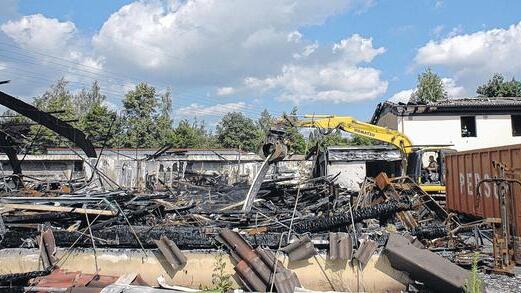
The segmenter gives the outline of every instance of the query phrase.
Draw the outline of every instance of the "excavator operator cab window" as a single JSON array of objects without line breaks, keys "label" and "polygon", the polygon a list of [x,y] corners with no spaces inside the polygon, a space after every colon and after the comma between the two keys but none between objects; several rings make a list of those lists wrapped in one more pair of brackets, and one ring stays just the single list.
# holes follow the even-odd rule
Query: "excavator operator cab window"
[{"label": "excavator operator cab window", "polygon": [[441,159],[438,151],[423,151],[422,161],[421,182],[425,184],[439,184],[441,179]]}]

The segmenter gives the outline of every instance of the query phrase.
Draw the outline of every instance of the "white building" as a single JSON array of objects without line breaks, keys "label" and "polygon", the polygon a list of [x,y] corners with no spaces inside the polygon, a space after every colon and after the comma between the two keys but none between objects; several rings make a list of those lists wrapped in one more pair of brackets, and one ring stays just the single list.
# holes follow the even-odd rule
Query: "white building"
[{"label": "white building", "polygon": [[521,143],[521,98],[494,98],[478,97],[480,98],[450,99],[428,104],[397,104],[390,102],[386,102],[379,104],[372,118],[371,123],[399,131],[407,135],[411,140],[413,144],[419,146],[448,145],[459,151]]}]

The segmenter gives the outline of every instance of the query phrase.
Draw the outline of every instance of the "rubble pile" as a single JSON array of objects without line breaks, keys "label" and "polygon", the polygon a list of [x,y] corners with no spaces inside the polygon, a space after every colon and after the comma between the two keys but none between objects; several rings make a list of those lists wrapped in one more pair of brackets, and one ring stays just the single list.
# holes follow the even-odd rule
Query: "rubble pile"
[{"label": "rubble pile", "polygon": [[[286,253],[290,260],[302,260],[314,256],[317,250],[329,252],[329,257],[357,261],[364,267],[378,247],[385,248],[389,235],[397,232],[407,237],[413,243],[421,241],[421,246],[440,246],[443,241],[448,245],[449,231],[459,225],[455,218],[451,218],[432,198],[406,177],[390,179],[383,173],[374,179],[368,178],[359,194],[346,191],[335,183],[335,176],[325,176],[303,180],[294,176],[263,179],[249,214],[242,211],[249,184],[228,185],[222,182],[218,176],[190,177],[168,187],[155,184],[154,189],[147,192],[120,190],[101,192],[83,186],[69,193],[59,191],[33,193],[33,197],[21,192],[15,196],[4,195],[0,197],[2,226],[0,244],[2,248],[21,248],[41,247],[42,231],[52,231],[54,246],[71,249],[79,247],[153,249],[157,248],[159,239],[167,239],[178,249],[186,250],[203,249],[219,249],[224,243],[233,252],[235,243],[222,240],[234,230],[233,235],[251,249],[263,247],[270,253]],[[253,281],[245,271],[247,267],[241,268],[247,254],[235,259],[236,269],[246,288],[257,290],[270,285],[266,275],[263,282]],[[46,270],[29,275],[2,276],[4,281],[25,280],[50,273],[59,266],[51,265]],[[349,241],[339,248],[332,248],[332,241]],[[285,275],[276,278],[286,278],[292,274],[288,271]],[[281,288],[285,287],[283,283],[276,283]],[[298,279],[291,283],[298,284]],[[265,252],[255,252],[260,255]]]},{"label": "rubble pile", "polygon": [[[372,232],[375,226],[382,227],[394,226],[397,231],[403,231],[422,240],[447,235],[447,227],[442,224],[448,215],[436,213],[437,204],[434,209],[423,200],[429,195],[410,189],[406,183],[393,183],[381,191],[375,183],[372,190],[357,197],[336,185],[334,175],[299,181],[292,177],[264,180],[249,214],[241,211],[248,185],[244,184],[231,185],[206,183],[199,185],[187,182],[163,191],[145,192],[134,192],[123,190],[107,192],[85,192],[81,189],[73,193],[50,193],[39,196],[4,196],[0,198],[2,206],[2,220],[6,229],[0,242],[1,247],[34,247],[38,244],[33,240],[43,225],[52,228],[58,245],[67,247],[74,243],[76,247],[91,247],[91,240],[83,231],[88,228],[92,231],[97,247],[122,247],[127,248],[154,247],[153,240],[164,234],[183,248],[215,248],[214,236],[223,228],[240,230],[255,237],[256,244],[272,247],[278,247],[281,233],[310,234],[319,238],[330,232],[346,232],[355,233]],[[397,186],[404,188],[397,191]],[[356,224],[353,231],[352,223]]]},{"label": "rubble pile", "polygon": [[[256,240],[267,246],[274,247],[279,244],[278,234],[287,228],[292,220],[297,223],[308,218],[348,210],[350,196],[346,194],[336,185],[333,177],[323,177],[301,182],[295,182],[295,178],[287,178],[263,181],[251,213],[245,215],[240,209],[249,185],[241,184],[233,186],[222,184],[213,184],[210,188],[207,183],[197,185],[190,182],[184,182],[165,191],[143,192],[133,192],[124,190],[107,192],[86,192],[80,191],[73,193],[43,193],[38,196],[4,196],[0,198],[2,206],[2,219],[6,229],[0,242],[0,247],[34,247],[37,243],[30,240],[39,234],[40,225],[44,225],[52,228],[58,245],[66,247],[74,243],[76,247],[91,247],[91,241],[82,231],[89,227],[93,234],[95,243],[100,247],[116,247],[139,248],[141,244],[146,247],[154,247],[153,240],[164,234],[173,239],[183,248],[215,248],[214,236],[222,228],[239,228],[257,235]],[[265,231],[281,230],[264,237]],[[326,226],[323,232],[329,231]]]},{"label": "rubble pile", "polygon": [[[217,290],[229,290],[236,285],[247,291],[295,292],[320,277],[317,287],[338,291],[359,291],[376,290],[376,286],[386,274],[390,287],[378,288],[384,290],[421,290],[461,292],[474,275],[466,269],[479,263],[498,270],[497,231],[491,230],[485,221],[467,221],[463,216],[448,213],[441,202],[419,186],[416,179],[405,176],[389,177],[380,161],[371,170],[380,170],[374,178],[366,177],[358,192],[339,185],[341,171],[332,175],[324,170],[327,162],[318,145],[306,160],[313,156],[310,176],[304,176],[298,172],[279,172],[288,152],[284,130],[280,131],[263,146],[263,162],[248,163],[253,171],[242,180],[239,175],[241,152],[237,154],[237,167],[232,168],[226,158],[216,154],[228,165],[226,172],[204,170],[204,161],[187,172],[188,160],[180,162],[178,158],[160,161],[169,147],[162,148],[153,154],[125,161],[102,164],[117,166],[110,170],[103,169],[92,145],[86,140],[81,148],[90,159],[79,156],[91,172],[88,176],[58,180],[43,180],[22,174],[20,168],[15,174],[3,177],[0,186],[0,252],[6,260],[10,253],[30,254],[38,250],[38,264],[32,268],[0,274],[0,289],[15,288],[25,291],[64,291],[77,287],[110,292],[172,290],[193,292],[196,288],[187,288],[168,284],[187,276],[193,278],[183,283],[192,285],[199,274],[208,276]],[[131,261],[127,251],[142,253],[136,267],[144,277],[158,267],[170,277],[168,283],[162,276],[154,275],[154,288],[136,272],[110,275],[100,270],[101,263],[108,258],[110,265],[128,265]],[[93,274],[81,271],[67,271],[62,268],[70,257],[82,262],[81,251],[93,256],[95,269]],[[363,158],[402,155],[373,149],[363,154]],[[359,279],[370,269],[377,277],[371,280]],[[217,253],[214,267],[209,269],[208,257]],[[108,253],[115,250],[123,254],[122,260]],[[300,269],[314,265],[311,276]],[[111,172],[121,174],[119,183],[110,176]],[[227,260],[232,266],[233,272],[225,272]],[[75,129],[71,128],[63,136],[74,136]],[[15,153],[11,165],[19,164]],[[507,266],[501,266],[501,272],[508,273]],[[469,253],[481,251],[479,258]],[[236,180],[229,180],[235,169]],[[497,230],[498,220],[491,218]],[[391,170],[398,168],[394,159]],[[494,242],[494,254],[490,248]]]}]

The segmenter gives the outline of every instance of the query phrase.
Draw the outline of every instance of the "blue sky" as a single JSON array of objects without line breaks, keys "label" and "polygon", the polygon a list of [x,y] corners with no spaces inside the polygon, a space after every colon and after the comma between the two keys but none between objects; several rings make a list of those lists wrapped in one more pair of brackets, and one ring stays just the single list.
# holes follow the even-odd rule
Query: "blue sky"
[{"label": "blue sky", "polygon": [[123,94],[140,80],[147,81],[161,90],[172,88],[174,97],[174,115],[176,119],[196,117],[212,124],[227,111],[242,111],[254,119],[265,108],[276,114],[298,105],[299,113],[336,114],[351,115],[363,120],[369,119],[377,103],[387,100],[403,100],[414,90],[417,74],[430,65],[443,78],[450,97],[473,96],[477,85],[484,82],[495,72],[501,72],[510,78],[521,76],[521,12],[521,1],[419,0],[413,1],[369,0],[315,1],[311,0],[249,1],[224,0],[214,1],[100,1],[28,1],[4,0],[4,11],[0,13],[0,79],[12,79],[12,84],[1,86],[1,90],[29,99],[42,93],[51,82],[62,76],[71,81],[71,90],[86,86],[95,79],[100,81],[111,106],[118,108]]}]

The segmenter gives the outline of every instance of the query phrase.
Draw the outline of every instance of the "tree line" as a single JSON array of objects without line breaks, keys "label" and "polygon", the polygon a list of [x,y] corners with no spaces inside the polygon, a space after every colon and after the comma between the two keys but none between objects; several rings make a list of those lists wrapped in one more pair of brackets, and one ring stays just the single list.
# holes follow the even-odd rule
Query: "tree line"
[{"label": "tree line", "polygon": [[[273,126],[275,119],[265,108],[260,114],[258,119],[253,119],[239,112],[231,112],[226,114],[219,120],[215,129],[209,129],[204,120],[190,119],[183,119],[174,124],[172,113],[172,94],[170,90],[160,92],[154,87],[144,82],[137,85],[126,93],[122,99],[122,107],[119,112],[106,105],[107,98],[102,92],[100,85],[96,80],[90,87],[72,93],[69,87],[69,82],[62,78],[55,82],[41,95],[33,99],[33,105],[40,109],[58,117],[84,132],[87,138],[97,147],[120,148],[159,148],[169,144],[174,148],[222,148],[239,149],[252,152],[258,152],[268,130]],[[49,147],[68,147],[71,143],[48,129],[10,111],[6,111],[3,115],[2,124],[4,129],[8,127],[17,128],[15,132],[21,144],[21,152],[34,153],[45,153]],[[306,138],[294,127],[289,127],[288,132],[290,148],[295,154],[304,154],[307,148],[319,141],[318,132]],[[359,137],[347,138],[336,131],[319,142],[324,146],[332,145],[369,144],[372,142]],[[291,118],[298,113],[295,106],[287,115]]]},{"label": "tree line", "polygon": [[[422,103],[435,102],[449,97],[443,83],[439,75],[433,72],[431,68],[427,68],[424,72],[418,75],[417,87],[410,97],[410,102],[417,103]],[[485,84],[478,86],[475,93],[482,97],[521,97],[521,82],[513,78],[510,80],[506,80],[503,75],[499,73],[495,73]]]},{"label": "tree line", "polygon": [[[97,147],[122,148],[159,148],[169,144],[174,148],[228,148],[254,152],[258,152],[267,132],[274,125],[275,119],[265,108],[260,114],[258,119],[253,119],[239,112],[231,112],[223,115],[214,130],[209,128],[203,120],[183,119],[174,124],[172,113],[172,94],[170,90],[160,92],[154,87],[144,82],[137,85],[126,93],[122,99],[122,108],[119,112],[106,105],[107,98],[102,92],[100,85],[96,80],[90,87],[72,93],[69,87],[69,82],[62,78],[55,82],[40,96],[34,98],[33,103],[37,108],[52,114],[83,131],[89,140]],[[20,141],[21,153],[45,153],[49,147],[66,147],[70,145],[68,141],[48,129],[10,111],[6,111],[2,116],[2,128]],[[288,127],[288,133],[290,148],[295,154],[304,154],[306,150],[318,144],[323,147],[331,146],[360,145],[375,144],[374,140],[354,135],[346,138],[338,129],[326,136],[315,130],[306,137],[295,127]],[[411,96],[411,102],[427,103],[447,98],[447,94],[440,76],[428,68],[418,76],[417,88]],[[494,97],[521,97],[521,82],[514,79],[506,81],[503,75],[497,73],[488,81],[477,88],[476,92],[479,96]],[[298,113],[295,106],[286,116],[293,117]]]}]

